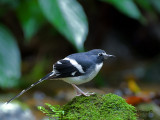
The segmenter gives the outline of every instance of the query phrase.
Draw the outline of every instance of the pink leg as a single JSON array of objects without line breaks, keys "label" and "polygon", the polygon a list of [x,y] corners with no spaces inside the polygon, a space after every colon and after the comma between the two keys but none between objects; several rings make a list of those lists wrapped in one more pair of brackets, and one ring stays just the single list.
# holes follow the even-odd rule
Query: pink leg
[{"label": "pink leg", "polygon": [[82,96],[80,95],[89,96],[95,94],[93,93],[87,93],[89,92],[86,93],[84,92],[74,84],[72,84],[72,85],[75,90],[77,94],[76,96]]}]

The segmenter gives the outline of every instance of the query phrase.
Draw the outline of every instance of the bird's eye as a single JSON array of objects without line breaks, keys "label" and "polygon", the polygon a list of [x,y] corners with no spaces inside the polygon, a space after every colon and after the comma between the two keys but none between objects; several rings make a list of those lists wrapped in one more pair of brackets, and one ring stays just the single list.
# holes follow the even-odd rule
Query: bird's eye
[{"label": "bird's eye", "polygon": [[99,52],[98,56],[102,56],[104,54],[100,53]]}]

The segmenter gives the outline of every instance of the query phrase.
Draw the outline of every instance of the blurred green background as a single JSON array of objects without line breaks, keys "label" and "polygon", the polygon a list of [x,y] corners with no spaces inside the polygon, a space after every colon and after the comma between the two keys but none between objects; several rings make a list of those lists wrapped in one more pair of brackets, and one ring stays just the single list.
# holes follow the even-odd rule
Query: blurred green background
[{"label": "blurred green background", "polygon": [[[61,59],[70,54],[77,52],[81,52],[97,48],[104,49],[107,53],[115,55],[116,59],[106,61],[99,75],[92,81],[81,86],[93,88],[123,88],[124,83],[128,85],[132,92],[136,92],[140,89],[150,89],[150,91],[156,91],[160,84],[160,0],[0,0],[0,94],[7,96],[8,95],[7,99],[11,98],[10,92],[14,95],[31,84],[37,81],[46,74],[52,71],[52,66],[57,60]],[[33,88],[33,90],[42,91],[51,96],[56,95],[55,91],[59,91],[65,88],[71,88],[71,86],[61,81],[47,81]],[[6,97],[2,97],[2,101],[6,101]],[[33,94],[30,91],[29,94]]]}]

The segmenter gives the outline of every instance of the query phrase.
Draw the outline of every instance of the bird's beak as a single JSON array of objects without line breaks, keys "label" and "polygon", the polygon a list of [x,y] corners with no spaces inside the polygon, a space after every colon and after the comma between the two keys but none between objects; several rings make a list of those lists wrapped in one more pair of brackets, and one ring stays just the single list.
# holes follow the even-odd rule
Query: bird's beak
[{"label": "bird's beak", "polygon": [[111,57],[116,57],[114,55],[106,54],[107,53],[103,54],[105,60],[106,59],[107,59]]}]

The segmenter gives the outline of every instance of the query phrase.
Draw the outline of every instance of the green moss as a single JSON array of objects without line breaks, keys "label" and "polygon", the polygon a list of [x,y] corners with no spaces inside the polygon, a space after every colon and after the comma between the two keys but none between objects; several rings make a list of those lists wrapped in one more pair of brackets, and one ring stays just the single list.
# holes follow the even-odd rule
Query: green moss
[{"label": "green moss", "polygon": [[67,104],[63,106],[64,113],[66,117],[73,119],[90,120],[102,120],[106,119],[111,120],[109,119],[116,120],[136,120],[136,111],[134,107],[126,103],[126,101],[122,98],[116,95],[112,94],[108,94],[106,95],[95,95],[87,97],[84,96],[76,97],[70,102]]},{"label": "green moss", "polygon": [[87,97],[83,96],[79,96],[74,98],[68,103],[65,105],[61,107],[60,111],[63,111],[64,113],[62,117],[62,115],[58,118],[69,120],[108,120],[137,120],[135,107],[131,106],[132,105],[127,104],[125,100],[119,96],[115,95],[110,93],[111,94],[101,95],[94,95]]}]

